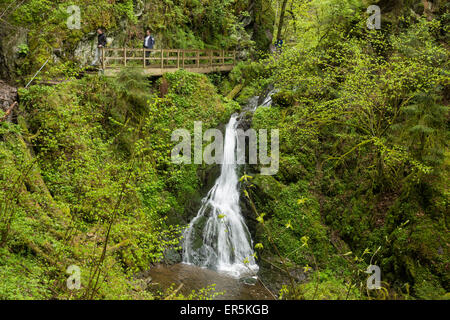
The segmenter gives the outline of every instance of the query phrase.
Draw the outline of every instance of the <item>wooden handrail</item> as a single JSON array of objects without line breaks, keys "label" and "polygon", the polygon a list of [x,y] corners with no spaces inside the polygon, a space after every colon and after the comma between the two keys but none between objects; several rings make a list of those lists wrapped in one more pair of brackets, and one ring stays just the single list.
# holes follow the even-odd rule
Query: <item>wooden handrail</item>
[{"label": "wooden handrail", "polygon": [[[191,69],[226,67],[230,67],[236,65],[236,51],[216,50],[173,49],[157,49],[135,48],[123,48],[102,48],[102,69],[115,68],[118,66],[126,66],[130,64],[135,60],[141,60],[143,69],[160,69],[161,71],[167,69],[178,69],[187,67]],[[112,65],[108,62],[114,62],[116,65]]]}]

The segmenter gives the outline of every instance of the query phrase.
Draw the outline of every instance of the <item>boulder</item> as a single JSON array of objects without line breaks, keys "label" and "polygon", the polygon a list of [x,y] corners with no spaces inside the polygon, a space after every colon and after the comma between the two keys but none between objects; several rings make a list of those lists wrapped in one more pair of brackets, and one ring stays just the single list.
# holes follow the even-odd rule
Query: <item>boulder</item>
[{"label": "boulder", "polygon": [[180,263],[182,260],[181,254],[176,250],[172,248],[168,249],[164,252],[164,263],[170,265],[177,264],[175,263]]}]

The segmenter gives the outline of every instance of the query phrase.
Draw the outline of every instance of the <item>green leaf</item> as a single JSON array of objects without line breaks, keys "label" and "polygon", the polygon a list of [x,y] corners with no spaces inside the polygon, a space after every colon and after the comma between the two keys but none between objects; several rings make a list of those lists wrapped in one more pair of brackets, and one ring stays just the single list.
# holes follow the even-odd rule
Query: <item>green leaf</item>
[{"label": "green leaf", "polygon": [[302,236],[304,237],[300,237],[302,238],[300,239],[302,243],[302,247],[304,246],[308,246],[308,242],[309,238],[308,236]]},{"label": "green leaf", "polygon": [[264,248],[262,243],[259,243],[255,244],[255,249],[263,249]]},{"label": "green leaf", "polygon": [[259,215],[256,219],[256,220],[262,224],[264,224],[264,218],[263,218],[265,214],[266,213],[263,213]]},{"label": "green leaf", "polygon": [[291,220],[289,220],[287,224],[284,226],[289,229],[289,228],[292,229],[293,229],[292,225],[291,224]]},{"label": "green leaf", "polygon": [[244,181],[248,182],[246,181],[253,179],[253,177],[246,174],[244,174],[239,180],[240,182]]}]

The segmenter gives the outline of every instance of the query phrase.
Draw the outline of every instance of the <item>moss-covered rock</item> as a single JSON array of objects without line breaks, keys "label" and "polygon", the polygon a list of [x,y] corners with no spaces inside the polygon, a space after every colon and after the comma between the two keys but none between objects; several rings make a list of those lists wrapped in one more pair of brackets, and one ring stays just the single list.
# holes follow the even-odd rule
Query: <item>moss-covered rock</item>
[{"label": "moss-covered rock", "polygon": [[200,216],[196,221],[194,225],[193,232],[192,237],[193,235],[192,248],[195,251],[199,249],[203,246],[203,232],[208,218],[204,216]]},{"label": "moss-covered rock", "polygon": [[271,199],[276,199],[282,190],[283,189],[283,185],[279,182],[272,176],[266,175],[258,175],[260,174],[256,175],[252,181],[253,184],[257,187],[261,197],[267,197]]},{"label": "moss-covered rock", "polygon": [[291,106],[295,103],[294,93],[292,91],[286,90],[280,90],[282,91],[276,93],[272,95],[273,104],[279,107],[284,108]]}]

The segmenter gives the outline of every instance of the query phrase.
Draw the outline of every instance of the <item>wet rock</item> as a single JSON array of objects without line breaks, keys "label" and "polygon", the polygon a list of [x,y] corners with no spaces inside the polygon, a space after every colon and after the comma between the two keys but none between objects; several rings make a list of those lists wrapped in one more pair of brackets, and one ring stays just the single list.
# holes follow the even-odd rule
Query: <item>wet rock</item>
[{"label": "wet rock", "polygon": [[192,249],[195,251],[200,249],[203,245],[203,231],[207,222],[208,218],[205,216],[200,216],[196,221],[193,228],[192,239],[193,239],[192,244]]},{"label": "wet rock", "polygon": [[258,106],[259,98],[261,97],[257,96],[253,96],[248,100],[247,105],[246,104],[247,109],[254,111]]},{"label": "wet rock", "polygon": [[248,277],[240,279],[241,282],[248,285],[255,285],[257,282],[257,278],[255,277]]},{"label": "wet rock", "polygon": [[258,229],[259,224],[256,219],[256,216],[247,198],[241,195],[240,199],[240,203],[241,213],[244,218],[252,239],[256,239],[257,238],[257,234],[259,231],[259,227]]},{"label": "wet rock", "polygon": [[1,80],[0,81],[0,108],[1,106],[3,110],[6,110],[13,102],[17,100],[17,88],[14,87],[9,85],[5,82]]},{"label": "wet rock", "polygon": [[271,93],[274,89],[274,85],[273,84],[269,84],[264,90],[260,96],[258,96],[258,105],[262,105],[269,96],[270,98]]},{"label": "wet rock", "polygon": [[201,183],[201,187],[194,193],[186,197],[186,201],[184,205],[184,213],[173,213],[169,218],[169,223],[174,224],[188,224],[197,214],[202,204],[202,199],[212,187],[220,174],[220,165],[213,164],[198,169],[197,174]]},{"label": "wet rock", "polygon": [[180,253],[176,250],[172,248],[168,249],[164,252],[164,263],[170,265],[178,263],[182,261],[182,258]]}]

